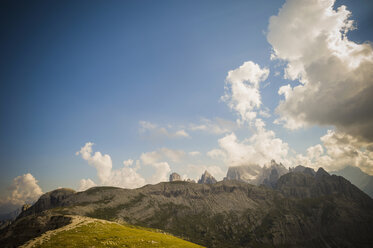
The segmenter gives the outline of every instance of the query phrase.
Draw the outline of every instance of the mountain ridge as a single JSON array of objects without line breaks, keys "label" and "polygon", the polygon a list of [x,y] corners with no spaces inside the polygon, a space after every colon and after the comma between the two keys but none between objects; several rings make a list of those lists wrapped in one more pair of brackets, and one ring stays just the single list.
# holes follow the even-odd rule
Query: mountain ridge
[{"label": "mountain ridge", "polygon": [[373,240],[369,232],[373,226],[373,200],[348,181],[342,177],[331,175],[320,169],[314,176],[300,172],[291,172],[282,176],[272,188],[265,186],[257,186],[234,180],[228,180],[210,184],[199,184],[179,181],[147,185],[140,188],[131,190],[112,187],[95,187],[82,192],[75,192],[64,189],[49,192],[30,208],[24,212],[20,218],[39,214],[49,207],[60,213],[86,216],[108,220],[121,221],[136,225],[160,229],[181,237],[185,237],[195,243],[209,247],[260,247],[264,245],[271,247],[285,246],[290,247],[335,247],[339,246],[358,247],[369,247]]}]

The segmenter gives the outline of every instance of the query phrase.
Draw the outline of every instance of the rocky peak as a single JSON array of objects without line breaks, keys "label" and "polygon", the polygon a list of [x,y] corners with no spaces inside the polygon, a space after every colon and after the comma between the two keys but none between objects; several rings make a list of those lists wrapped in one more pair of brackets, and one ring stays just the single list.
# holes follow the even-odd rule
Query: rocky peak
[{"label": "rocky peak", "polygon": [[259,175],[257,183],[258,185],[263,184],[272,188],[274,187],[278,180],[281,176],[288,173],[289,172],[285,166],[281,163],[277,164],[275,160],[271,160],[270,164],[268,166],[264,165],[261,174]]},{"label": "rocky peak", "polygon": [[213,184],[217,182],[217,180],[206,170],[203,175],[202,175],[200,180],[197,182],[200,184]]},{"label": "rocky peak", "polygon": [[230,167],[228,168],[227,175],[224,179],[225,180],[235,180],[249,183],[254,184],[256,184],[256,180],[262,169],[260,166],[256,164],[251,164],[253,165],[246,165]]},{"label": "rocky peak", "polygon": [[175,172],[171,174],[169,178],[169,181],[172,182],[177,181],[181,181],[181,177],[177,172],[176,174]]},{"label": "rocky peak", "polygon": [[294,168],[290,168],[289,172],[298,172],[307,174],[313,176],[315,176],[316,172],[315,173],[314,169],[300,165],[299,165]]},{"label": "rocky peak", "polygon": [[327,172],[321,167],[320,167],[316,173],[316,178],[318,178],[326,176],[330,176],[331,175]]}]

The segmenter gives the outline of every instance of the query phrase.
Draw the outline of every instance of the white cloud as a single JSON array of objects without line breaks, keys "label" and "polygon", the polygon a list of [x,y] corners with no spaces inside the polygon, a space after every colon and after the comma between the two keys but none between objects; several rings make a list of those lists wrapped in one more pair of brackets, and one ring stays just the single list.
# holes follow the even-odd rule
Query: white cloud
[{"label": "white cloud", "polygon": [[156,124],[146,121],[140,121],[139,124],[139,130],[140,134],[147,135],[153,138],[160,138],[164,137],[169,138],[186,138],[190,137],[186,130],[182,128],[180,129],[174,130],[170,130],[173,129],[172,125],[168,125],[165,127],[161,127]]},{"label": "white cloud", "polygon": [[198,151],[192,151],[188,153],[190,154],[189,155],[194,157],[195,156],[199,156],[201,153]]},{"label": "white cloud", "polygon": [[[136,188],[141,186],[145,184],[145,179],[140,176],[137,172],[138,164],[136,168],[132,168],[128,167],[129,160],[123,162],[124,166],[121,169],[115,170],[112,169],[112,162],[111,157],[107,154],[102,155],[100,152],[95,152],[92,157],[92,149],[93,143],[87,142],[76,155],[79,155],[97,170],[97,175],[100,181],[100,185],[113,186],[128,188]],[[89,180],[81,179],[81,187],[94,183],[92,180],[88,179]]]},{"label": "white cloud", "polygon": [[89,179],[81,179],[79,183],[79,186],[78,191],[84,191],[92,187],[96,186],[96,182],[95,184],[91,179],[87,178]]},{"label": "white cloud", "polygon": [[181,130],[176,131],[173,135],[176,137],[189,137],[189,134],[183,129]]},{"label": "white cloud", "polygon": [[207,156],[213,159],[218,160],[224,160],[226,158],[226,154],[223,150],[219,149],[213,149],[207,152]]},{"label": "white cloud", "polygon": [[256,110],[260,108],[261,104],[261,98],[259,90],[259,83],[267,79],[269,73],[269,69],[265,68],[261,69],[259,65],[256,64],[251,61],[247,61],[238,68],[234,70],[229,71],[226,80],[226,87],[225,94],[222,98],[228,105],[232,109],[238,112],[241,119],[240,122],[249,122],[256,118],[257,115]]},{"label": "white cloud", "polygon": [[155,168],[155,172],[152,176],[149,181],[149,183],[156,184],[154,183],[164,182],[168,181],[168,176],[171,171],[169,164],[166,162],[158,162],[151,165]]},{"label": "white cloud", "polygon": [[161,153],[156,151],[154,151],[150,152],[142,153],[140,157],[141,162],[145,165],[150,165],[155,163],[162,159],[162,155]]},{"label": "white cloud", "polygon": [[134,161],[132,159],[128,159],[128,160],[123,161],[123,165],[127,167],[132,166]]},{"label": "white cloud", "polygon": [[255,126],[256,129],[250,138],[243,141],[239,141],[234,133],[227,135],[219,140],[220,149],[225,152],[226,160],[226,164],[229,166],[233,166],[255,164],[263,165],[272,159],[274,159],[279,162],[288,163],[288,154],[289,148],[287,143],[276,137],[273,131],[265,129],[265,123],[260,119],[255,119]]},{"label": "white cloud", "polygon": [[113,170],[110,177],[110,182],[108,182],[108,185],[126,188],[137,188],[142,186],[145,185],[146,181],[142,176],[137,173],[137,168],[123,167],[122,168],[117,170]]},{"label": "white cloud", "polygon": [[213,134],[222,134],[230,132],[235,129],[237,128],[237,124],[234,122],[220,118],[216,118],[212,120],[205,118],[200,119],[200,123],[196,124],[193,123],[189,125],[189,130],[194,131],[201,131]]},{"label": "white cloud", "polygon": [[97,170],[97,174],[101,184],[104,184],[109,181],[110,176],[112,167],[112,162],[111,157],[107,154],[102,155],[100,152],[95,152],[93,156],[92,155],[92,148],[93,144],[92,142],[88,142],[75,154],[77,155],[81,155],[84,160],[89,161],[87,162]]},{"label": "white cloud", "polygon": [[4,199],[0,200],[0,205],[5,205],[16,206],[18,207],[26,203],[30,204],[36,201],[43,193],[39,186],[37,181],[32,174],[28,173],[21,176],[17,176],[13,181],[11,185],[8,189],[11,191],[9,196]]},{"label": "white cloud", "polygon": [[167,158],[171,161],[174,162],[180,162],[185,155],[185,152],[181,150],[176,150],[165,148],[161,148],[160,150],[164,155]]},{"label": "white cloud", "polygon": [[185,155],[186,155],[184,151],[182,150],[175,150],[167,148],[162,148],[155,151],[150,152],[142,153],[140,157],[141,162],[145,165],[151,165],[164,160],[169,160],[173,162],[180,162]]},{"label": "white cloud", "polygon": [[337,170],[349,166],[356,166],[361,168],[365,172],[369,174],[373,174],[373,148],[366,143],[360,141],[351,135],[338,131],[328,130],[327,134],[321,137],[322,144],[315,145],[307,149],[307,155],[297,155],[295,159],[295,163],[315,168],[322,167],[330,171]]},{"label": "white cloud", "polygon": [[348,32],[354,28],[353,21],[348,19],[351,14],[344,5],[334,9],[335,0],[321,0],[307,1],[287,0],[277,15],[270,18],[267,38],[273,49],[272,58],[276,58],[286,62],[285,78],[299,80],[300,84],[294,86],[288,85],[280,87],[279,94],[284,96],[276,110],[281,116],[277,123],[283,123],[286,128],[294,129],[310,125],[333,125],[339,130],[364,140],[373,141],[373,113],[370,109],[373,105],[373,51],[370,43],[358,44],[349,40],[347,36]]}]

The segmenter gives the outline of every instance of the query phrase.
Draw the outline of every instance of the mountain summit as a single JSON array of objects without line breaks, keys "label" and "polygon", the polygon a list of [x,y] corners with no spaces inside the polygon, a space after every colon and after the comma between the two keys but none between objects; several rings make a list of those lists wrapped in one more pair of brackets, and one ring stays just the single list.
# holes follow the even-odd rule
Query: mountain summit
[{"label": "mountain summit", "polygon": [[198,184],[212,184],[217,183],[217,180],[206,170],[199,180],[198,179]]}]

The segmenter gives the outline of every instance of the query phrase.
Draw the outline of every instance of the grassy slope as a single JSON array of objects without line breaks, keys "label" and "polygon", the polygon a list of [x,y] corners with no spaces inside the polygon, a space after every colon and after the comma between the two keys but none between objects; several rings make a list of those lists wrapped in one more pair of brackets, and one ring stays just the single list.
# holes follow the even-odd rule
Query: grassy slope
[{"label": "grassy slope", "polygon": [[85,225],[79,226],[71,230],[63,231],[51,236],[51,237],[48,241],[44,241],[41,245],[35,246],[40,248],[49,247],[128,247],[134,247],[138,248],[147,247],[175,247],[195,248],[202,247],[167,234],[151,231],[151,229],[144,229],[131,226],[116,224],[118,223],[108,223],[94,222]]}]

